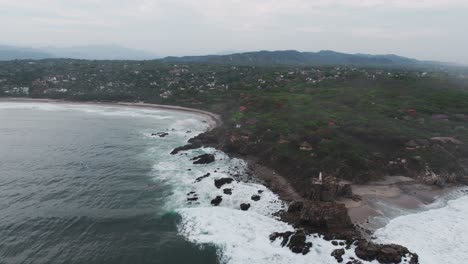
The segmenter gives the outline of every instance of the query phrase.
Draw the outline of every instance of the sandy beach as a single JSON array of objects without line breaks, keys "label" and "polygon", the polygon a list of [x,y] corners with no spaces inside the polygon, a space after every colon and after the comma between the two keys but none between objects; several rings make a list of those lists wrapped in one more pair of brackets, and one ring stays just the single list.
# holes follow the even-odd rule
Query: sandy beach
[{"label": "sandy beach", "polygon": [[88,101],[74,101],[54,99],[27,98],[10,97],[6,97],[4,98],[0,98],[0,102],[24,102],[47,103],[65,104],[87,105],[110,106],[119,106],[139,108],[158,109],[176,111],[188,112],[205,116],[209,118],[209,130],[219,126],[222,124],[222,120],[220,116],[216,114],[206,111],[197,109],[178,106],[168,105],[153,104],[140,102],[133,103],[129,102],[110,102]]},{"label": "sandy beach", "polygon": [[361,201],[357,201],[350,199],[342,199],[338,201],[345,204],[348,209],[348,212],[353,223],[363,227],[363,229],[373,231],[385,225],[385,221],[403,214],[417,211],[425,206],[434,202],[439,197],[454,190],[453,186],[443,188],[435,186],[430,186],[421,184],[408,177],[398,176],[387,176],[384,180],[380,181],[370,182],[365,185],[352,185],[353,193],[361,197]]}]

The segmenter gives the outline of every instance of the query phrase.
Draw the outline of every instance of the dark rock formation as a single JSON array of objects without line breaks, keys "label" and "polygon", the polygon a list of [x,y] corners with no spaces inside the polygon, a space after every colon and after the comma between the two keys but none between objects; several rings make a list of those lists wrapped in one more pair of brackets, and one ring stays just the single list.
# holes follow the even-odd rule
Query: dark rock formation
[{"label": "dark rock formation", "polygon": [[210,176],[212,174],[208,173],[204,175],[197,178],[196,177],[195,183],[198,182],[199,182],[204,179]]},{"label": "dark rock formation", "polygon": [[222,201],[222,196],[216,196],[216,198],[211,201],[211,204],[215,206],[218,206]]},{"label": "dark rock formation", "polygon": [[343,257],[341,257],[345,254],[345,250],[343,249],[336,249],[331,253],[331,257],[332,256],[336,259],[338,263],[342,263],[343,261]]},{"label": "dark rock formation", "polygon": [[243,203],[240,205],[240,209],[243,211],[247,211],[250,207],[251,205],[247,203]]},{"label": "dark rock formation", "polygon": [[173,150],[172,151],[170,154],[173,155],[177,154],[182,151],[186,151],[188,150],[200,148],[202,146],[199,144],[189,144],[191,143],[187,144],[183,146],[178,147]]},{"label": "dark rock formation", "polygon": [[219,143],[220,138],[218,134],[219,133],[218,130],[220,129],[214,129],[214,130],[200,134],[190,139],[189,139],[188,143],[195,144],[193,145],[213,146]]},{"label": "dark rock formation", "polygon": [[160,132],[156,133],[152,133],[151,136],[158,136],[162,138],[168,136],[166,135],[170,135],[168,133],[164,132]]},{"label": "dark rock formation", "polygon": [[215,158],[213,154],[205,154],[198,156],[190,160],[194,161],[193,164],[207,164],[211,163],[215,161]]},{"label": "dark rock formation", "polygon": [[410,263],[418,264],[418,256],[412,253],[405,247],[398,245],[393,244],[387,245],[374,244],[374,243],[363,240],[360,240],[357,245],[355,250],[356,256],[364,260],[369,261],[377,260],[381,263],[387,264],[392,263],[400,263],[402,260],[408,253],[411,257]]},{"label": "dark rock formation", "polygon": [[188,193],[187,192],[187,196],[190,196],[187,199],[187,201],[191,202],[196,201],[198,200],[198,196],[197,196],[196,192],[192,191]]},{"label": "dark rock formation", "polygon": [[312,243],[310,242],[306,242],[306,235],[304,231],[301,230],[294,233],[289,231],[287,232],[282,233],[278,233],[276,232],[270,235],[270,241],[274,241],[278,238],[282,238],[281,246],[283,247],[288,246],[289,249],[293,252],[297,254],[302,254],[304,255],[310,252],[310,248],[312,247]]},{"label": "dark rock formation", "polygon": [[222,178],[220,179],[216,179],[214,182],[214,184],[218,189],[222,187],[223,185],[232,183],[233,181],[233,179],[231,178]]},{"label": "dark rock formation", "polygon": [[232,189],[228,188],[224,189],[223,188],[223,193],[227,195],[232,195]]},{"label": "dark rock formation", "polygon": [[348,264],[363,264],[363,262],[359,260],[354,259],[352,260],[351,260],[345,263]]},{"label": "dark rock formation", "polygon": [[254,201],[258,201],[262,198],[258,195],[252,195],[251,199]]},{"label": "dark rock formation", "polygon": [[298,216],[298,220],[300,225],[313,229],[318,228],[318,230],[347,230],[345,229],[351,230],[353,229],[353,225],[348,215],[346,207],[342,204],[331,202],[313,203],[315,202],[306,202],[303,208]]},{"label": "dark rock formation", "polygon": [[352,188],[351,190],[351,184],[345,183],[340,182],[339,180],[334,177],[328,177],[321,181],[317,180],[312,184],[311,189],[307,198],[316,201],[320,201],[329,202],[333,201],[337,198],[343,197],[344,198],[353,198]]},{"label": "dark rock formation", "polygon": [[288,208],[288,212],[290,213],[299,212],[303,209],[304,203],[301,201],[295,201],[291,203]]},{"label": "dark rock formation", "polygon": [[276,232],[270,235],[270,241],[272,241],[272,242],[279,238],[281,238],[282,239],[281,246],[284,247],[288,244],[289,240],[289,237],[295,232],[288,231],[286,232],[281,232],[283,233],[277,232]]}]

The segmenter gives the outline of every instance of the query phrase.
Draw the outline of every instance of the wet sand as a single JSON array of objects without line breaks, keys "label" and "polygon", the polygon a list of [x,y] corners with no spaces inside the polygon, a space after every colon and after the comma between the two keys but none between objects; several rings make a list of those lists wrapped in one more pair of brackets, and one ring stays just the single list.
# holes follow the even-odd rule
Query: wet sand
[{"label": "wet sand", "polygon": [[365,185],[352,185],[353,193],[361,197],[362,201],[356,201],[349,199],[342,199],[338,201],[344,203],[348,209],[348,212],[352,221],[365,229],[372,231],[383,226],[383,222],[376,219],[380,217],[384,219],[390,219],[396,217],[398,213],[410,213],[416,211],[424,206],[432,203],[440,196],[454,190],[451,187],[443,188],[435,186],[429,186],[417,183],[411,178],[399,176],[387,176],[384,180],[380,181],[371,182]]},{"label": "wet sand", "polygon": [[187,112],[202,115],[208,117],[209,119],[210,130],[222,124],[222,121],[219,115],[206,111],[202,110],[184,107],[169,105],[152,104],[148,103],[138,102],[133,103],[131,102],[110,102],[88,101],[73,101],[53,99],[26,98],[12,98],[7,97],[3,98],[0,98],[0,102],[20,102],[49,103],[66,104],[87,105],[110,106],[116,107],[120,106],[127,107],[143,108],[156,109]]}]

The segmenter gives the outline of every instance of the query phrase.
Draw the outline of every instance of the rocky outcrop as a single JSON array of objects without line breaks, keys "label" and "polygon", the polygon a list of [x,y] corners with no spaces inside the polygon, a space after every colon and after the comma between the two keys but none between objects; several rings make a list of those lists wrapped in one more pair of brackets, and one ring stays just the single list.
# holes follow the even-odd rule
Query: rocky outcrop
[{"label": "rocky outcrop", "polygon": [[247,211],[250,207],[251,205],[247,203],[243,203],[240,205],[240,209],[243,211]]},{"label": "rocky outcrop", "polygon": [[212,174],[209,173],[206,173],[206,174],[197,178],[196,177],[195,183],[199,182],[208,177]]},{"label": "rocky outcrop", "polygon": [[188,193],[187,192],[187,197],[188,195],[187,200],[189,202],[194,202],[198,200],[198,194],[197,196],[196,192],[192,191]]},{"label": "rocky outcrop", "polygon": [[261,198],[261,196],[257,195],[252,195],[251,200],[255,201],[259,201]]},{"label": "rocky outcrop", "polygon": [[216,196],[216,198],[214,198],[211,202],[212,205],[217,206],[222,202],[222,196]]},{"label": "rocky outcrop", "polygon": [[162,138],[167,136],[170,135],[166,132],[160,132],[156,133],[152,133],[151,136],[158,136]]},{"label": "rocky outcrop", "polygon": [[395,263],[399,263],[402,261],[403,257],[410,256],[410,262],[408,263],[417,264],[418,262],[418,258],[417,254],[412,253],[405,247],[398,245],[393,244],[387,245],[375,244],[371,242],[364,240],[360,240],[357,244],[357,246],[355,250],[356,256],[363,260],[370,261],[376,260],[381,263],[386,264]]},{"label": "rocky outcrop", "polygon": [[303,229],[309,233],[314,233],[318,232],[323,234],[327,234],[344,239],[352,239],[357,236],[352,223],[349,217],[345,205],[332,202],[310,201],[294,201],[290,206],[287,212],[284,212],[282,216],[283,220],[293,224],[294,227]]},{"label": "rocky outcrop", "polygon": [[282,240],[281,245],[283,247],[287,246],[291,251],[297,254],[301,254],[305,255],[310,252],[310,248],[312,247],[312,243],[306,241],[306,234],[304,231],[300,230],[299,231],[293,232],[290,231],[281,233],[277,232],[274,233],[270,235],[270,241],[274,241],[279,238],[283,239]]},{"label": "rocky outcrop", "polygon": [[223,188],[223,193],[227,195],[232,195],[232,189],[228,188],[224,189]]},{"label": "rocky outcrop", "polygon": [[198,156],[190,160],[194,161],[193,164],[207,164],[211,163],[215,161],[215,158],[213,154],[205,154]]},{"label": "rocky outcrop", "polygon": [[331,257],[332,256],[336,259],[338,263],[342,263],[343,261],[343,257],[341,257],[345,254],[345,250],[343,249],[336,249],[331,253]]},{"label": "rocky outcrop", "polygon": [[222,179],[216,179],[214,182],[214,184],[219,190],[223,185],[232,183],[233,181],[233,179],[231,178],[220,178]]},{"label": "rocky outcrop", "polygon": [[321,181],[319,180],[315,180],[312,185],[309,193],[307,197],[309,199],[315,201],[331,202],[340,197],[347,198],[352,198],[353,194],[351,184],[342,182],[335,177],[329,176]]},{"label": "rocky outcrop", "polygon": [[180,152],[189,150],[194,149],[200,148],[202,146],[199,144],[192,144],[190,143],[183,146],[175,148],[170,154],[173,155],[178,154]]}]

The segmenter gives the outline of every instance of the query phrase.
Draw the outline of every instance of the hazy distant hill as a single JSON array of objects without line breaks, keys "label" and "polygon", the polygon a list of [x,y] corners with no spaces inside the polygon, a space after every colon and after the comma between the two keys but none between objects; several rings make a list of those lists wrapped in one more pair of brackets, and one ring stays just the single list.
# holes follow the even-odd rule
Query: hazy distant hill
[{"label": "hazy distant hill", "polygon": [[61,48],[57,47],[49,47],[38,49],[26,48],[10,46],[0,46],[0,60],[18,60],[33,59],[60,58],[85,59],[92,60],[150,60],[158,58],[158,56],[152,53],[144,51],[127,48],[116,45],[93,45],[70,47]]},{"label": "hazy distant hill", "polygon": [[49,47],[45,48],[44,50],[52,54],[56,57],[63,58],[83,59],[94,60],[151,60],[160,57],[155,54],[148,52],[140,50],[132,49],[116,45],[87,45],[88,46],[65,47],[67,48]]},{"label": "hazy distant hill", "polygon": [[160,56],[150,52],[128,48],[116,45],[93,45],[70,47],[49,47],[38,49],[0,45],[0,61],[5,60],[22,60],[33,59],[62,58],[96,60],[152,60],[157,59],[162,62],[173,63],[195,63],[218,64],[257,65],[343,65],[370,66],[391,66],[398,67],[407,66],[411,67],[442,66],[461,66],[452,63],[448,63],[432,61],[422,61],[395,55],[346,54],[327,50],[316,52],[300,52],[295,50],[275,51],[259,51],[228,54],[222,54],[201,56],[167,57],[158,59]]},{"label": "hazy distant hill", "polygon": [[41,50],[29,48],[24,48],[16,47],[12,46],[0,45],[0,61],[10,60],[14,60],[16,59],[20,60],[31,59],[40,59],[51,58],[54,56],[50,54]]},{"label": "hazy distant hill", "polygon": [[190,62],[205,63],[236,64],[267,65],[349,65],[369,66],[373,65],[392,66],[415,66],[434,65],[434,62],[426,62],[395,55],[380,55],[358,54],[349,54],[330,51],[308,52],[301,52],[293,50],[285,51],[267,51],[249,52],[226,55],[189,56],[183,57],[167,57],[161,60],[165,62],[184,63],[192,63]]}]

